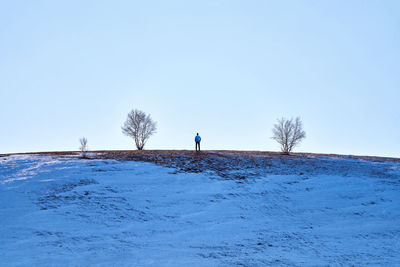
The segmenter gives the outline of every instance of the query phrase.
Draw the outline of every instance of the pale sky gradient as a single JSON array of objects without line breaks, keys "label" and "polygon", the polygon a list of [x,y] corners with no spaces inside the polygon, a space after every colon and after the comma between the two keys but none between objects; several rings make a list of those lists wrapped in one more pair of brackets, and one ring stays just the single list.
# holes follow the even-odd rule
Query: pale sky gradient
[{"label": "pale sky gradient", "polygon": [[158,131],[147,144],[146,149],[194,149],[194,137],[197,131],[202,137],[202,149],[225,149],[278,151],[279,147],[271,138],[271,130],[277,118],[301,116],[308,137],[295,151],[389,156],[400,157],[400,1],[359,0],[311,1],[217,1],[40,1],[0,0],[0,153],[37,151],[78,150],[80,137],[87,136],[90,149],[135,149],[133,141],[121,133],[121,127],[130,109],[137,108],[151,114],[158,123]]}]

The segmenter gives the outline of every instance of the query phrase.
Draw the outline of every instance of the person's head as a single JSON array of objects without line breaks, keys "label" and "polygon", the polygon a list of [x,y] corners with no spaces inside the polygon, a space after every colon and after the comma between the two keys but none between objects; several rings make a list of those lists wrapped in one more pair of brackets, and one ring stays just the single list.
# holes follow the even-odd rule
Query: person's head
[{"label": "person's head", "polygon": [[199,135],[199,133],[196,134]]}]

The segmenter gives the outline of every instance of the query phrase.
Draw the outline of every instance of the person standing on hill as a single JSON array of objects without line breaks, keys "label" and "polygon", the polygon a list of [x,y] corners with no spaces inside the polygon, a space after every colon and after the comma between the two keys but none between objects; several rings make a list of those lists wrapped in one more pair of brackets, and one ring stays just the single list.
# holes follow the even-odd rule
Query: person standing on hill
[{"label": "person standing on hill", "polygon": [[[200,138],[199,133],[197,133],[197,135],[195,137],[195,146],[196,152],[199,151],[200,153],[200,148],[201,136]],[[198,151],[197,149],[198,147]]]}]

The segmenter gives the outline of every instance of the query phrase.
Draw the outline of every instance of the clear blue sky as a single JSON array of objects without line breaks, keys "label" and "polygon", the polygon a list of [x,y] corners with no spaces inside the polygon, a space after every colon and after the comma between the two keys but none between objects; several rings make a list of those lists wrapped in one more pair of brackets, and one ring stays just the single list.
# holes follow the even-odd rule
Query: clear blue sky
[{"label": "clear blue sky", "polygon": [[277,118],[301,116],[308,137],[295,151],[391,156],[400,157],[400,1],[310,1],[210,1],[8,1],[0,0],[0,153],[34,151],[77,150],[81,136],[88,137],[90,149],[134,149],[133,141],[121,133],[121,127],[130,109],[137,108],[151,114],[158,123],[158,132],[148,142],[146,149],[193,149],[195,132],[201,133],[203,149],[279,150],[279,146],[271,138],[271,130]]}]

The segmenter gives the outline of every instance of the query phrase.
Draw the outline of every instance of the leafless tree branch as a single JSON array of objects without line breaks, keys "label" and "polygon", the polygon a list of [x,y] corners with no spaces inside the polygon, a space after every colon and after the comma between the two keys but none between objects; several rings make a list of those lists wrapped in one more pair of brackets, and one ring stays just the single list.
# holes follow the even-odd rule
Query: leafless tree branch
[{"label": "leafless tree branch", "polygon": [[281,145],[281,149],[283,153],[288,154],[292,151],[294,147],[298,145],[306,136],[305,132],[302,128],[302,123],[299,117],[294,120],[293,118],[289,120],[284,118],[278,119],[277,123],[275,124],[273,130],[272,128],[273,135],[272,139],[276,141]]},{"label": "leafless tree branch", "polygon": [[87,145],[88,141],[87,138],[83,137],[81,138],[80,139],[80,145],[81,145],[79,149],[80,149],[82,157],[85,158],[88,151],[88,147]]},{"label": "leafless tree branch", "polygon": [[156,123],[151,119],[150,115],[147,115],[142,111],[135,109],[129,113],[122,129],[122,133],[133,138],[136,146],[138,150],[142,150],[150,136],[156,132],[157,127]]}]

